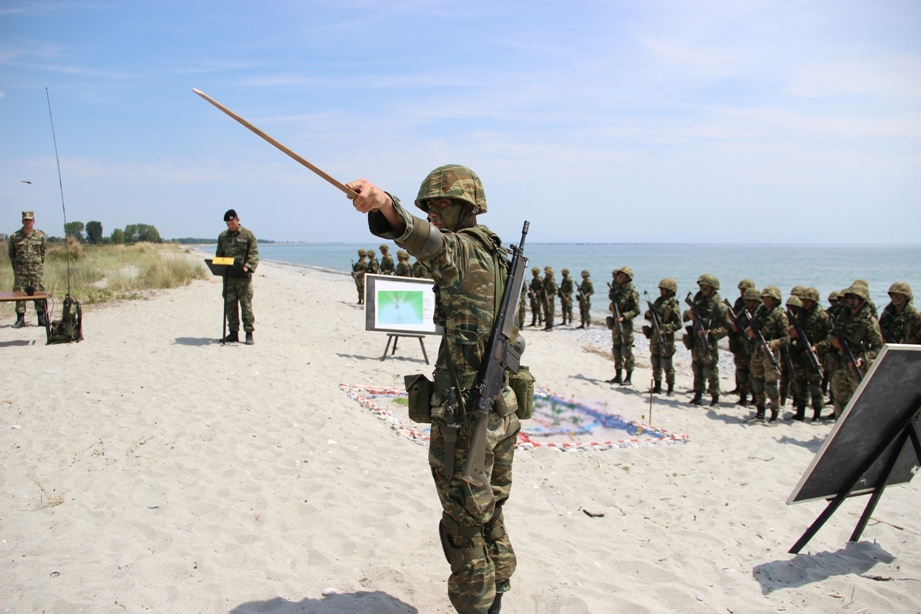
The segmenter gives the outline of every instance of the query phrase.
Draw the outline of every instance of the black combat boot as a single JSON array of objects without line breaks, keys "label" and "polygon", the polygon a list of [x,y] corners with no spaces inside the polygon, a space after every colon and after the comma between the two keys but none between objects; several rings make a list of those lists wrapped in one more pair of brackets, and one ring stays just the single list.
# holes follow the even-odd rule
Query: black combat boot
[{"label": "black combat boot", "polygon": [[609,383],[621,384],[623,383],[622,376],[622,372],[619,368],[618,370],[617,368],[615,377],[606,381]]},{"label": "black combat boot", "polygon": [[238,331],[230,331],[228,335],[222,340],[226,343],[235,343],[239,341]]},{"label": "black combat boot", "polygon": [[769,423],[773,423],[777,421],[779,410],[777,409],[772,407],[770,411],[771,413],[769,421]]},{"label": "black combat boot", "polygon": [[654,386],[652,392],[656,394],[662,393],[661,382],[661,380],[654,380]]},{"label": "black combat boot", "polygon": [[737,405],[744,407],[748,405],[747,392],[744,391],[740,393],[740,397],[736,404]]},{"label": "black combat boot", "polygon": [[712,395],[711,396],[711,400],[710,407],[717,406],[719,402],[719,394],[714,394]]},{"label": "black combat boot", "polygon": [[817,422],[821,420],[821,416],[822,408],[813,408],[814,412],[812,420],[813,422]]},{"label": "black combat boot", "polygon": [[629,371],[626,371],[626,377],[621,384],[627,386],[632,385],[632,371],[627,370]]},{"label": "black combat boot", "polygon": [[702,392],[698,391],[695,391],[694,396],[690,402],[690,404],[699,406],[702,405]]},{"label": "black combat boot", "polygon": [[37,315],[38,321],[38,325],[44,327],[48,326],[48,322],[46,312],[42,311],[44,312],[39,312]]},{"label": "black combat boot", "polygon": [[674,395],[674,384],[672,383],[668,383],[667,386],[666,396],[670,397]]},{"label": "black combat boot", "polygon": [[245,337],[245,344],[248,345],[254,345],[254,343],[253,332],[246,332]]},{"label": "black combat boot", "polygon": [[500,614],[501,608],[501,600],[504,593],[497,592],[495,596],[494,600],[491,605],[487,611],[487,614]]},{"label": "black combat boot", "polygon": [[802,422],[805,421],[805,412],[806,408],[804,404],[797,407],[797,410],[793,420]]},{"label": "black combat boot", "polygon": [[15,322],[12,326],[12,328],[21,328],[25,326],[25,317],[24,319],[25,314],[23,313],[19,313],[21,314],[17,314],[17,318]]},{"label": "black combat boot", "polygon": [[755,420],[759,422],[764,422],[765,418],[765,409],[764,405],[756,405],[756,411]]}]

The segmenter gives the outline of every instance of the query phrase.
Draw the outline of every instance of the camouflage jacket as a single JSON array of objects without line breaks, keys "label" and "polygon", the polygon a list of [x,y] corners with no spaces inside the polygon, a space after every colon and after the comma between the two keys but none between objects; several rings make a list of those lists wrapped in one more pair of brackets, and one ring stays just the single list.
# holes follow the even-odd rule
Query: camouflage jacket
[{"label": "camouflage jacket", "polygon": [[417,278],[432,278],[428,270],[423,263],[417,260],[411,267],[412,273],[412,277]]},{"label": "camouflage jacket", "polygon": [[243,264],[250,272],[254,272],[259,263],[259,256],[256,238],[251,231],[241,226],[238,231],[232,232],[228,229],[220,233],[217,246],[216,257],[225,257],[240,258]]},{"label": "camouflage jacket", "polygon": [[[838,330],[842,331],[855,358],[864,358],[867,365],[874,359],[882,348],[883,342],[878,321],[873,313],[869,303],[865,303],[861,309],[855,314],[846,308],[841,309],[833,321],[833,328],[828,338],[830,352],[836,353],[843,359],[842,351],[835,348],[832,344],[832,338],[836,336]],[[846,361],[842,360],[841,365]]]},{"label": "camouflage jacket", "polygon": [[543,280],[543,286],[547,296],[548,300],[552,299],[557,295],[558,287],[552,275],[546,275]]},{"label": "camouflage jacket", "polygon": [[879,319],[880,327],[885,342],[892,343],[919,343],[918,337],[921,332],[921,315],[914,307],[910,301],[905,306],[900,314],[892,303],[885,307]]},{"label": "camouflage jacket", "polygon": [[[610,287],[609,294],[609,298],[611,302],[616,304],[622,318],[625,324],[634,319],[640,313],[639,298],[639,294],[631,282],[624,284],[614,284]],[[613,304],[611,310],[613,312]]]},{"label": "camouflage jacket", "polygon": [[395,274],[396,276],[405,277],[413,277],[412,268],[408,263],[404,262],[400,262],[396,267]]},{"label": "camouflage jacket", "polygon": [[392,257],[388,254],[381,257],[380,266],[380,273],[384,275],[393,275],[395,268],[394,262]]},{"label": "camouflage jacket", "polygon": [[[817,304],[810,313],[804,308],[800,308],[795,317],[795,321],[803,330],[812,346],[816,346],[819,361],[828,349],[827,340],[828,336],[832,331],[832,323],[827,313],[821,305]],[[796,340],[793,346],[795,351],[800,352],[807,351],[801,340]],[[795,323],[791,322],[791,326]]]},{"label": "camouflage jacket", "polygon": [[559,285],[559,292],[562,296],[567,297],[571,297],[574,289],[574,285],[572,280],[569,276],[564,276]]},{"label": "camouflage jacket", "polygon": [[[763,305],[758,307],[752,317],[752,324],[758,327],[771,350],[777,350],[786,345],[790,340],[789,329],[790,325],[786,314],[782,306],[778,304],[769,310]],[[759,338],[751,339],[753,350],[757,350],[760,343]]]},{"label": "camouflage jacket", "polygon": [[[508,257],[499,237],[485,226],[466,228],[456,232],[440,230],[440,244],[429,257],[414,253],[413,248],[405,242],[412,235],[415,225],[423,221],[409,214],[400,204],[397,197],[392,196],[396,212],[406,224],[406,229],[399,235],[391,230],[388,221],[378,212],[370,212],[368,219],[371,232],[379,237],[392,240],[422,261],[431,272],[436,285],[436,306],[435,323],[444,326],[445,334],[435,367],[437,372],[446,370],[448,354],[458,374],[478,372],[484,364],[497,307],[502,297],[498,293],[504,286]],[[496,270],[497,261],[501,270]]]},{"label": "camouflage jacket", "polygon": [[[658,317],[659,323],[663,336],[673,335],[682,325],[678,300],[675,296],[659,296],[654,302],[652,307]],[[652,322],[652,316],[648,311],[645,318]],[[655,333],[653,328],[650,339],[655,339]]]},{"label": "camouflage jacket", "polygon": [[366,272],[369,274],[379,274],[381,271],[380,264],[375,256],[368,259],[366,266]]},{"label": "camouflage jacket", "polygon": [[543,300],[543,296],[544,284],[543,279],[538,276],[533,276],[528,286],[529,290],[529,295],[532,299],[537,300]]},{"label": "camouflage jacket", "polygon": [[[722,302],[719,293],[715,292],[709,299],[702,294],[699,290],[694,296],[692,300],[696,307],[701,317],[703,327],[708,333],[709,338],[715,341],[726,336],[728,331],[726,306]],[[690,309],[685,311],[682,317],[683,321],[688,321],[691,319],[690,314]],[[692,334],[692,339],[697,339],[696,335]],[[715,348],[715,343],[710,345]]]},{"label": "camouflage jacket", "polygon": [[46,249],[45,244],[45,235],[42,231],[35,229],[28,235],[21,229],[13,233],[8,240],[8,252],[10,261],[15,275],[42,275]]},{"label": "camouflage jacket", "polygon": [[358,261],[352,264],[352,277],[356,279],[363,279],[365,274],[367,270],[367,261],[365,256],[361,256]]},{"label": "camouflage jacket", "polygon": [[594,292],[593,285],[590,279],[584,279],[579,286],[579,291],[581,295],[581,300],[585,300],[589,301]]}]

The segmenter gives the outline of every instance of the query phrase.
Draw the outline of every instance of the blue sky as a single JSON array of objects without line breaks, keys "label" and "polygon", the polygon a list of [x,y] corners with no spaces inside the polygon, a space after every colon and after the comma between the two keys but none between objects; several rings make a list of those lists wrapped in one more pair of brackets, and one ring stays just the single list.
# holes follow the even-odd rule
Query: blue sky
[{"label": "blue sky", "polygon": [[69,221],[102,221],[105,234],[131,223],[154,224],[165,238],[218,235],[224,210],[233,206],[258,237],[275,240],[360,242],[368,238],[366,224],[341,193],[193,94],[192,87],[202,90],[343,182],[365,177],[411,203],[426,172],[443,163],[465,163],[484,180],[490,211],[480,219],[509,240],[516,240],[524,218],[532,222],[528,241],[601,242],[918,243],[921,224],[921,1],[654,1],[485,2],[389,1],[146,2],[5,0],[0,5],[0,213],[4,233],[17,229],[21,209],[36,209],[38,227],[61,236],[63,217],[45,87],[50,94]]}]

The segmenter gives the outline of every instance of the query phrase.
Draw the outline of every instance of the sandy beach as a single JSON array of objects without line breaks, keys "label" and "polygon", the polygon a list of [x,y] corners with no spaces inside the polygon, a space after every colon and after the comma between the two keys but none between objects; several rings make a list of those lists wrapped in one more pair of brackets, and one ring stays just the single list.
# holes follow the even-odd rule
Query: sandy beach
[{"label": "sandy beach", "polygon": [[[0,612],[407,613],[452,613],[446,590],[448,568],[436,535],[440,509],[427,464],[427,451],[341,391],[340,384],[402,386],[404,374],[431,372],[415,339],[402,339],[395,355],[381,361],[387,335],[365,332],[353,282],[344,275],[263,262],[255,278],[256,345],[220,345],[221,285],[217,277],[136,300],[85,307],[83,343],[46,346],[43,328],[12,329],[12,309],[4,306],[0,328],[3,369],[0,391]],[[502,611],[508,614],[642,612],[837,612],[904,613],[921,611],[921,537],[919,481],[887,489],[859,543],[846,543],[868,499],[847,500],[798,556],[787,552],[824,508],[823,501],[788,506],[784,503],[832,427],[832,422],[761,425],[743,422],[750,413],[727,394],[718,408],[688,406],[691,375],[686,351],[676,355],[678,395],[654,399],[652,425],[688,437],[687,443],[631,448],[562,451],[543,447],[517,451],[513,492],[504,517],[520,562]],[[639,342],[633,388],[604,383],[613,375],[609,331],[563,328],[547,333],[527,328],[524,360],[540,384],[566,397],[600,403],[629,420],[648,423],[650,370],[647,347]],[[731,358],[725,353],[721,374],[723,390],[733,388]],[[427,337],[424,345],[433,359],[439,338]]]}]

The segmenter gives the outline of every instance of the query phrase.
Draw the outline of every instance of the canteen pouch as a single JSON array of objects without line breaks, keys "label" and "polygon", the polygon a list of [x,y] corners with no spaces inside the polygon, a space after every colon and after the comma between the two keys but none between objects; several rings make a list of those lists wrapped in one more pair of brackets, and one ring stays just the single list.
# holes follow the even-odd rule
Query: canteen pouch
[{"label": "canteen pouch", "polygon": [[614,320],[613,316],[607,316],[605,320],[606,324],[606,326],[609,330],[613,330],[614,328]]},{"label": "canteen pouch", "polygon": [[431,423],[431,400],[434,389],[434,383],[423,374],[413,374],[404,377],[405,387],[408,394],[408,408],[409,418],[418,423]]},{"label": "canteen pouch", "polygon": [[518,406],[516,414],[520,420],[526,420],[532,418],[534,405],[534,387],[535,379],[531,374],[528,366],[520,366],[518,373],[509,373],[509,385],[514,391]]},{"label": "canteen pouch", "polygon": [[693,349],[692,346],[692,339],[690,335],[691,334],[686,333],[682,335],[682,339],[683,343],[688,350]]},{"label": "canteen pouch", "polygon": [[645,325],[642,327],[642,331],[644,335],[647,339],[652,339],[653,331],[652,332],[652,327]]}]

